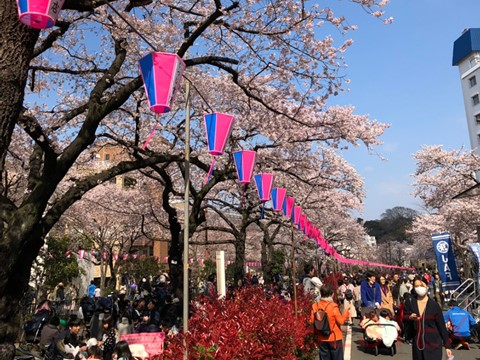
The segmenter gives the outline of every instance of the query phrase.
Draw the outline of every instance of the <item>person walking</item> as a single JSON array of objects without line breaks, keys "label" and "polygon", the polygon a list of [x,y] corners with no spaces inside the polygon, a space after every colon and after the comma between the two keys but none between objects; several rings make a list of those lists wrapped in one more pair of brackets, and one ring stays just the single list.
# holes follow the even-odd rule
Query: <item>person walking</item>
[{"label": "person walking", "polygon": [[379,279],[380,280],[381,298],[381,308],[386,309],[390,311],[390,315],[392,318],[395,314],[394,309],[394,303],[393,296],[388,280],[386,280],[385,276],[381,275]]},{"label": "person walking", "polygon": [[314,293],[315,289],[315,284],[313,284],[311,280],[314,276],[315,270],[312,264],[308,263],[307,262],[304,266],[304,273],[300,278],[300,282],[302,283],[304,290],[304,294]]},{"label": "person walking", "polygon": [[376,276],[372,273],[366,273],[366,279],[362,281],[361,285],[361,289],[362,313],[362,318],[365,314],[365,312],[370,312],[372,309],[379,308],[382,300],[380,285],[376,281]]},{"label": "person walking", "polygon": [[428,282],[425,278],[415,277],[413,283],[414,289],[412,305],[412,312],[408,317],[414,324],[414,340],[412,346],[412,360],[442,360],[442,347],[446,348],[447,359],[452,356],[452,351],[450,348],[450,341],[443,317],[442,311],[439,305],[427,295],[428,291]]},{"label": "person walking", "polygon": [[88,296],[91,298],[93,298],[95,294],[95,291],[96,287],[94,281],[95,280],[91,280],[89,285],[88,288]]},{"label": "person walking", "polygon": [[443,311],[444,305],[444,295],[442,282],[438,273],[436,273],[435,272],[433,280],[432,278],[433,296],[434,298],[440,306]]},{"label": "person walking", "polygon": [[322,299],[318,302],[314,303],[311,310],[310,323],[314,324],[316,313],[319,311],[324,311],[329,323],[330,333],[328,336],[316,330],[314,333],[316,342],[319,349],[319,356],[320,360],[343,360],[344,356],[343,347],[343,335],[340,327],[350,318],[349,303],[341,314],[339,307],[333,298],[334,290],[330,284],[325,284],[321,287],[320,291]]}]

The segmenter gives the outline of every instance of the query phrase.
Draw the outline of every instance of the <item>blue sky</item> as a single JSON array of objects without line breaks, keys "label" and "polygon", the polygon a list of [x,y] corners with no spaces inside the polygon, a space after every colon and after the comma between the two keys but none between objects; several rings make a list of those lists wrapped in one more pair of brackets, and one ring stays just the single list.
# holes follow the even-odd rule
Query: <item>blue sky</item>
[{"label": "blue sky", "polygon": [[452,66],[453,43],[461,34],[464,28],[480,27],[480,0],[392,0],[385,9],[387,17],[394,17],[394,24],[384,25],[346,2],[342,2],[341,11],[351,18],[350,23],[359,25],[359,29],[346,35],[355,41],[345,55],[348,66],[346,74],[351,80],[350,91],[330,100],[330,105],[355,105],[357,114],[368,114],[379,121],[392,124],[381,139],[385,144],[377,149],[387,160],[383,161],[367,152],[364,148],[351,149],[344,154],[364,179],[367,193],[364,212],[358,216],[366,220],[379,219],[384,210],[402,205],[422,212],[422,203],[411,195],[415,162],[411,155],[425,145],[441,144],[447,149],[470,147],[458,68]]}]

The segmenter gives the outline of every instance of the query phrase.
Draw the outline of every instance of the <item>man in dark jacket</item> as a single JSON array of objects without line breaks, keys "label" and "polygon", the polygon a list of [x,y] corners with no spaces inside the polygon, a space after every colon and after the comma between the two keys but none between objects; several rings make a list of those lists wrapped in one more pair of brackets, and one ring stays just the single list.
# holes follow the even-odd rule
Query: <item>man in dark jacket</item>
[{"label": "man in dark jacket", "polygon": [[80,330],[80,322],[78,319],[74,319],[68,322],[68,328],[66,329],[56,337],[54,341],[47,350],[45,358],[49,360],[74,359],[73,350],[78,347],[80,352],[88,350],[85,344],[81,344],[78,338],[78,334]]}]

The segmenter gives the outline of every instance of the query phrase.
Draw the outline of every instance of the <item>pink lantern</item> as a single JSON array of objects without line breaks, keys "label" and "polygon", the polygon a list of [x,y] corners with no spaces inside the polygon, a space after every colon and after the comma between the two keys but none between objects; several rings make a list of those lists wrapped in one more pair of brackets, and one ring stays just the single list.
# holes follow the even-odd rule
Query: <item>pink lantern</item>
[{"label": "pink lantern", "polygon": [[311,228],[311,223],[307,218],[305,221],[304,227],[303,231],[304,229],[304,234],[309,237],[311,233],[310,234]]},{"label": "pink lantern", "polygon": [[292,210],[293,210],[294,205],[295,201],[295,199],[296,198],[287,196],[282,206],[282,208],[284,215],[288,218],[292,218],[293,214]]},{"label": "pink lantern", "polygon": [[261,215],[261,219],[265,218],[264,217],[264,206],[266,202],[270,200],[270,195],[274,177],[273,174],[267,173],[263,173],[261,174],[255,174],[254,178],[260,200],[262,203]]},{"label": "pink lantern", "polygon": [[166,113],[170,111],[173,105],[176,93],[179,87],[182,76],[186,66],[182,59],[176,54],[153,52],[139,60],[142,76],[147,97],[151,111],[158,113]]},{"label": "pink lantern", "polygon": [[213,113],[211,114],[204,115],[204,119],[207,136],[207,141],[210,154],[214,156],[222,155],[224,150],[227,139],[229,137],[234,119],[234,116],[232,115],[220,113]]},{"label": "pink lantern", "polygon": [[119,255],[120,254],[114,253],[113,255],[113,259],[114,261],[118,261]]},{"label": "pink lantern", "polygon": [[270,200],[270,196],[271,190],[273,183],[274,175],[269,173],[264,173],[260,174],[255,174],[254,179],[256,184],[257,190],[261,202],[266,202]]},{"label": "pink lantern", "polygon": [[233,153],[234,160],[237,173],[238,179],[240,183],[245,185],[249,183],[252,175],[253,169],[255,164],[255,160],[256,152],[254,151],[244,150],[242,151],[238,151]]},{"label": "pink lantern", "polygon": [[306,218],[306,214],[301,214],[300,217],[299,223],[298,225],[300,230],[304,231],[305,229]]},{"label": "pink lantern", "polygon": [[233,115],[218,113],[213,113],[211,114],[204,115],[204,119],[207,137],[209,152],[213,157],[213,159],[209,170],[204,182],[207,183],[210,178],[212,172],[216,161],[216,156],[222,155],[228,138],[231,132],[232,126],[234,119]]},{"label": "pink lantern", "polygon": [[78,251],[78,255],[79,259],[83,259],[85,255],[85,250],[81,249],[79,250]]},{"label": "pink lantern", "polygon": [[301,214],[302,212],[302,207],[300,206],[294,206],[293,211],[293,223],[298,226],[299,226]]},{"label": "pink lantern", "polygon": [[20,20],[23,24],[36,29],[46,29],[54,26],[60,11],[64,3],[64,0],[17,0],[17,4]]},{"label": "pink lantern", "polygon": [[271,197],[273,206],[273,210],[277,212],[282,211],[282,207],[285,201],[286,191],[288,191],[284,188],[273,188],[271,192]]}]

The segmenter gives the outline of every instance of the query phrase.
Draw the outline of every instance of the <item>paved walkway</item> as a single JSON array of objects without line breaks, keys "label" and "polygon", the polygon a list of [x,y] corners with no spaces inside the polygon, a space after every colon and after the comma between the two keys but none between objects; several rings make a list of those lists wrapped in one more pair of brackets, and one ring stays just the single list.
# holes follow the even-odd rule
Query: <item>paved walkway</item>
[{"label": "paved walkway", "polygon": [[[350,327],[345,327],[345,355],[344,360],[357,360],[372,359],[370,360],[392,358],[392,357],[388,349],[384,348],[380,348],[378,357],[375,355],[372,349],[365,349],[363,338],[363,333],[358,324],[358,320],[355,320],[354,326]],[[480,344],[471,344],[470,350],[453,350],[454,360],[476,360],[480,359]],[[397,360],[412,360],[412,352],[411,345],[405,344],[401,341],[397,341],[396,346],[397,352],[394,358]]]}]

